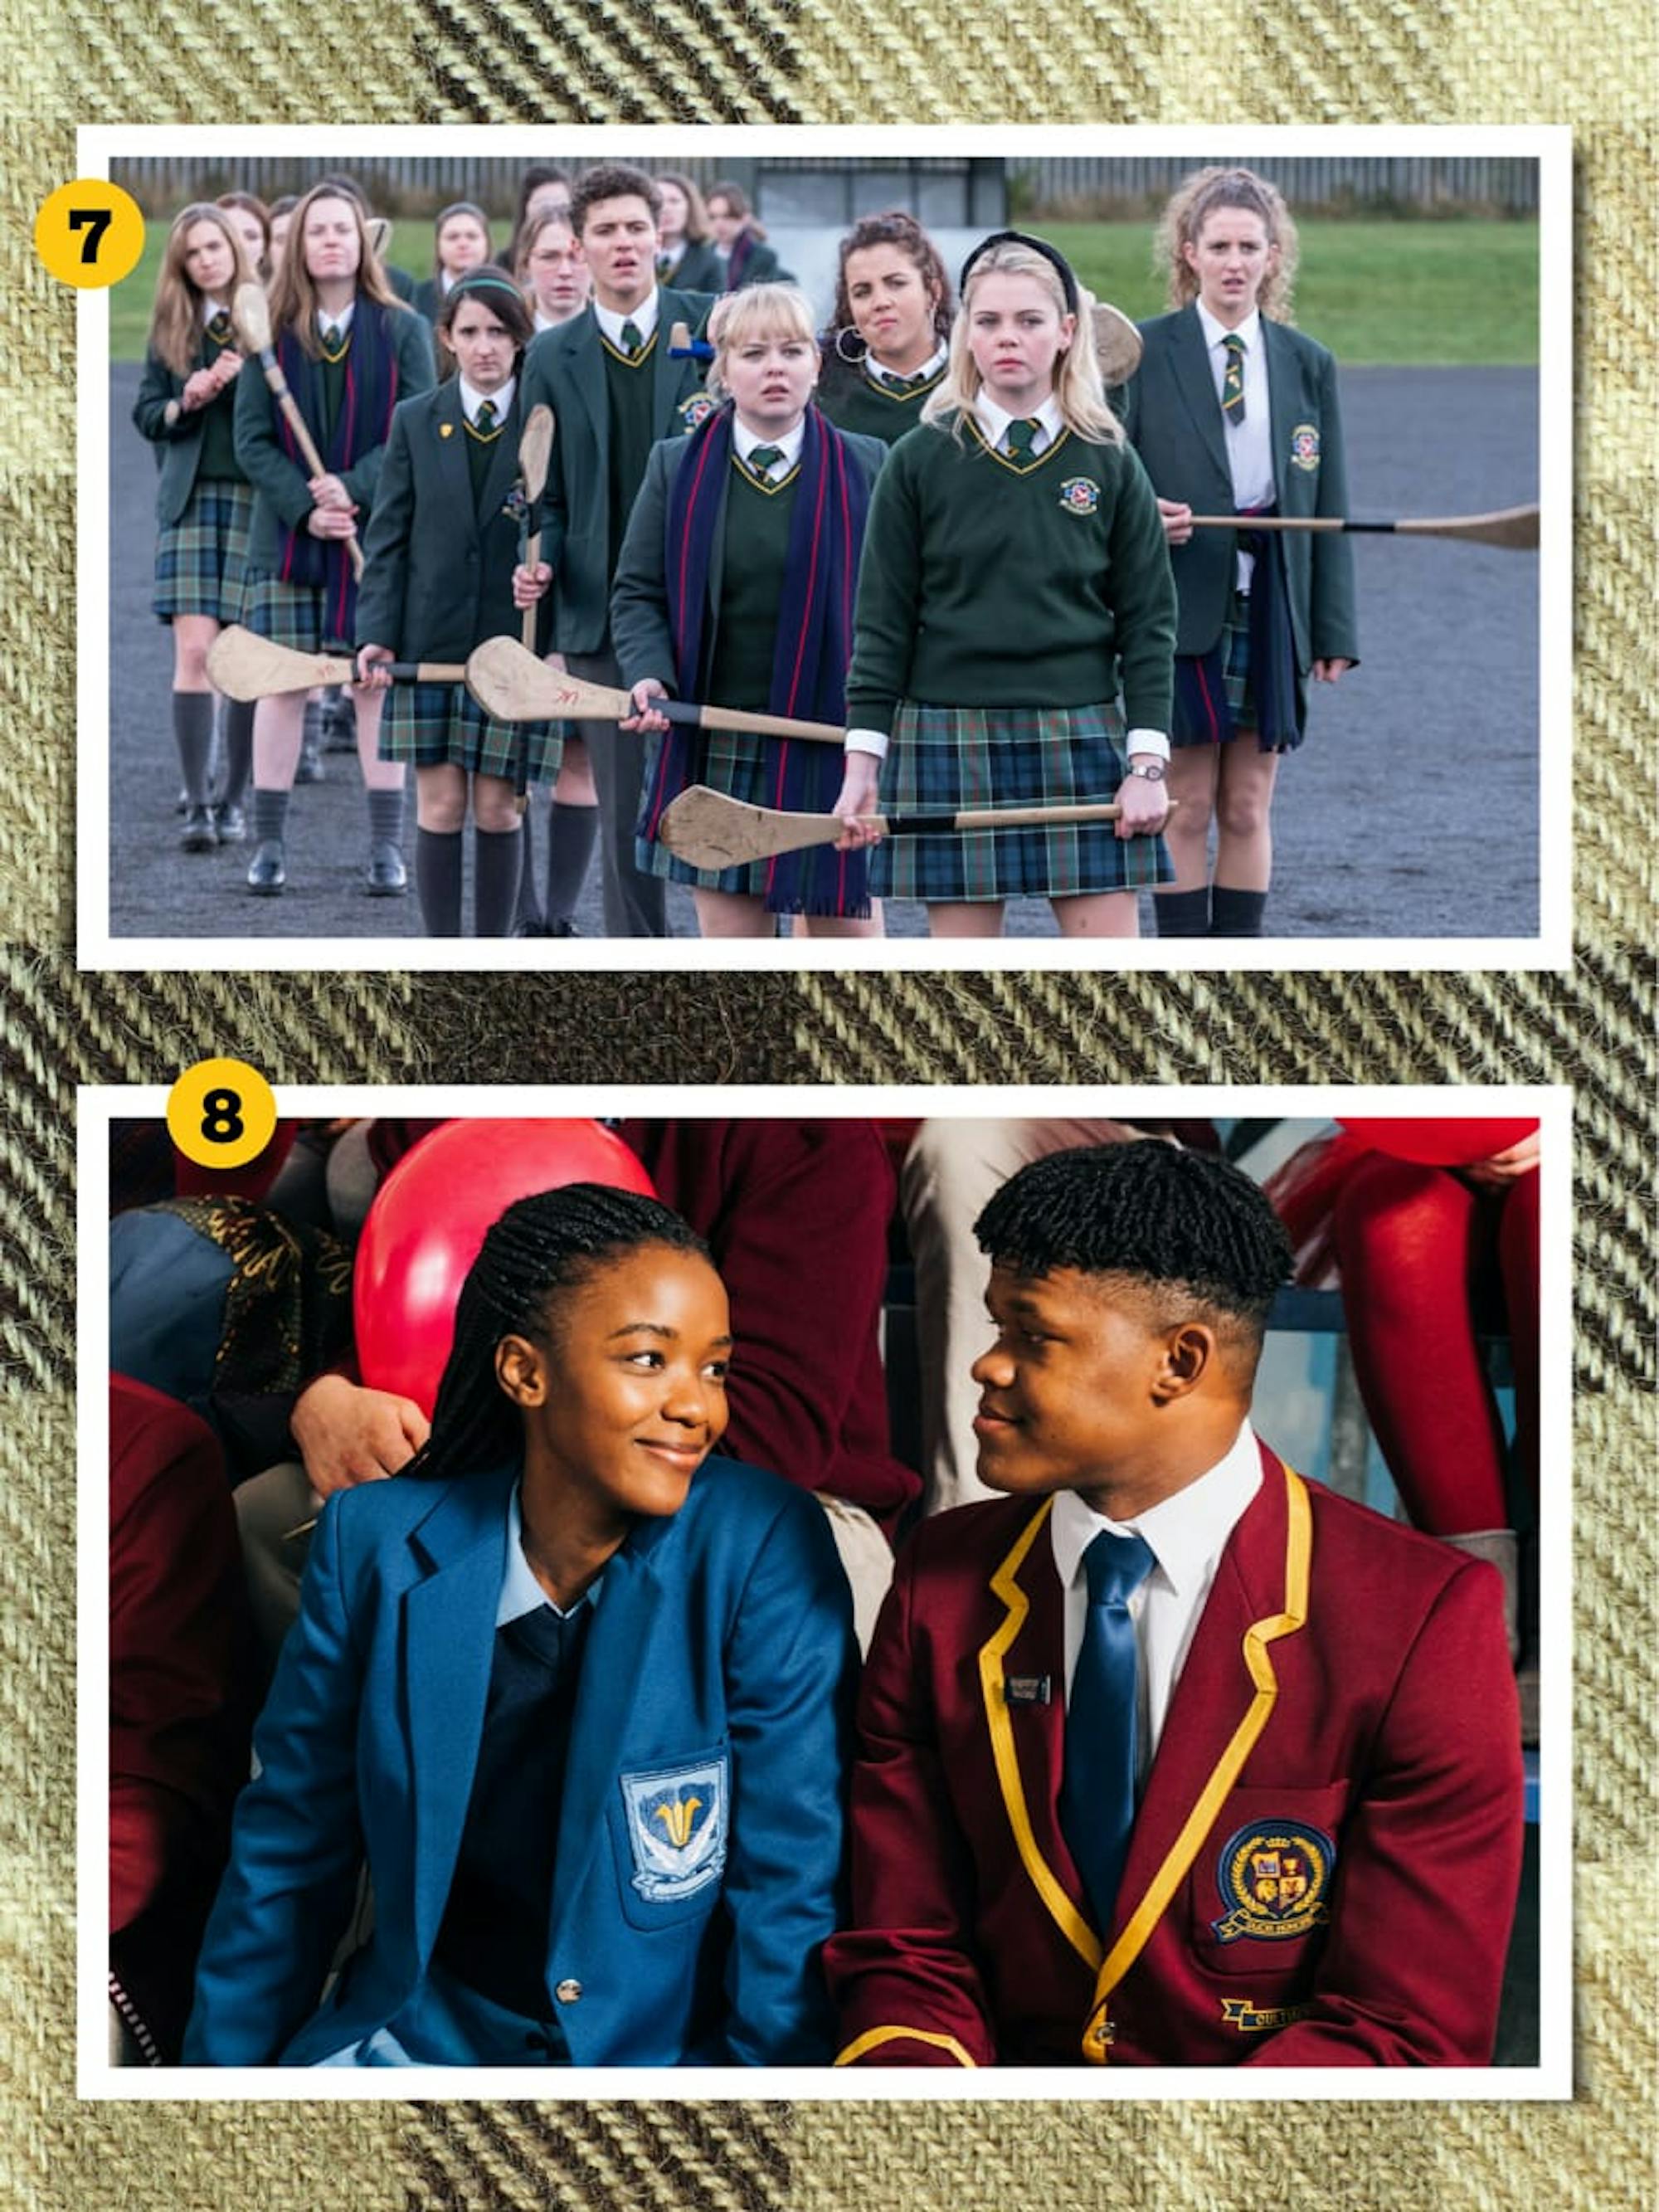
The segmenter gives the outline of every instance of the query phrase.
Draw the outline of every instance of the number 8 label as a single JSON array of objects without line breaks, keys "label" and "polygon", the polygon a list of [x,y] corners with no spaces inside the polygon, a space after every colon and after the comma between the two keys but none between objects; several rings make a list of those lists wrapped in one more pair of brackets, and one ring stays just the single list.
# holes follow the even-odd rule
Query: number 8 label
[{"label": "number 8 label", "polygon": [[200,1061],[180,1075],[169,1095],[167,1108],[167,1127],[173,1144],[192,1164],[207,1168],[239,1169],[263,1154],[274,1133],[277,1117],[276,1100],[269,1083],[254,1067],[237,1060],[221,1058]]}]

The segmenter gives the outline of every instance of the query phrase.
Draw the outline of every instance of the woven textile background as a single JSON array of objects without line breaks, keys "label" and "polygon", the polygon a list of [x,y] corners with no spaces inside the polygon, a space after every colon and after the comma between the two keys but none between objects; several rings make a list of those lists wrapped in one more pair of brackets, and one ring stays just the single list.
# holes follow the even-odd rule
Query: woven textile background
[{"label": "woven textile background", "polygon": [[[0,792],[0,933],[6,1085],[0,1266],[6,1412],[0,1451],[0,2201],[24,2207],[520,2207],[832,2212],[842,2207],[1115,2206],[1613,2207],[1653,2202],[1656,2056],[1655,1480],[1651,1314],[1653,698],[1656,478],[1656,55],[1644,0],[1222,0],[1184,11],[1141,0],[1026,0],[1019,52],[969,27],[951,0],[810,0],[643,1],[521,0],[463,11],[449,0],[382,0],[360,11],[0,1],[8,70],[0,567],[9,617],[0,668],[8,769]],[[1558,1079],[1578,1086],[1576,1979],[1580,2090],[1570,2106],[91,2106],[74,2100],[73,1111],[77,1081],[165,1080],[216,1049],[240,1051],[280,1080],[526,1079]],[[1226,122],[1569,121],[1578,135],[1577,963],[1568,976],[572,979],[80,977],[72,953],[72,453],[65,433],[73,315],[28,251],[32,209],[74,166],[77,122],[574,120]]]}]

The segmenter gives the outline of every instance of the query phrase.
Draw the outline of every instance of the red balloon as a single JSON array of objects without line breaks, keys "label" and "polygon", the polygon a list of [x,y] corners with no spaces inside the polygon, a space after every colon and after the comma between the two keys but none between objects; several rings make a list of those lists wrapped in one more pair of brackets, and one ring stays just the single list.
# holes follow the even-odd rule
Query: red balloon
[{"label": "red balloon", "polygon": [[1535,1118],[1370,1119],[1341,1117],[1341,1126],[1363,1144],[1392,1157],[1422,1164],[1459,1168],[1485,1160],[1510,1148],[1539,1129],[1539,1121]]},{"label": "red balloon", "polygon": [[360,1371],[367,1386],[411,1398],[429,1418],[453,1343],[458,1295],[490,1225],[518,1199],[576,1182],[593,1182],[654,1196],[653,1185],[642,1164],[620,1138],[591,1120],[464,1120],[447,1122],[420,1140],[389,1172],[367,1216],[354,1267],[354,1316]]}]

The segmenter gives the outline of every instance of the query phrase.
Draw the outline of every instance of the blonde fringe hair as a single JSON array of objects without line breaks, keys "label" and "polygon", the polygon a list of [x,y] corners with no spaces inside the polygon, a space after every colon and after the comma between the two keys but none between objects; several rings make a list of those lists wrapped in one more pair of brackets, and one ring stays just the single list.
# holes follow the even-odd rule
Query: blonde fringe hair
[{"label": "blonde fringe hair", "polygon": [[1293,325],[1292,295],[1299,254],[1299,235],[1284,198],[1275,186],[1248,168],[1212,166],[1188,176],[1165,205],[1154,237],[1153,269],[1167,275],[1169,307],[1182,308],[1199,297],[1200,280],[1183,258],[1182,246],[1188,243],[1197,244],[1206,222],[1219,209],[1235,209],[1258,216],[1264,223],[1270,246],[1278,252],[1262,282],[1256,304],[1268,319]]},{"label": "blonde fringe hair", "polygon": [[[963,290],[960,311],[951,329],[946,369],[939,385],[923,404],[921,420],[961,440],[963,418],[971,412],[983,381],[969,347],[972,299],[981,278],[993,273],[1032,276],[1041,284],[1060,317],[1069,312],[1059,274],[1049,261],[1027,246],[1012,241],[995,246],[975,262]],[[1120,446],[1125,439],[1122,427],[1107,402],[1092,341],[1091,295],[1079,284],[1076,331],[1072,343],[1056,362],[1054,396],[1066,428],[1087,443]]]},{"label": "blonde fringe hair", "polygon": [[314,283],[305,265],[304,226],[311,208],[320,200],[333,200],[350,210],[361,243],[359,262],[354,280],[357,295],[386,307],[410,313],[393,293],[369,238],[364,211],[358,203],[337,187],[325,183],[305,192],[294,209],[284,249],[270,291],[269,304],[273,343],[292,327],[302,349],[313,359],[321,357],[316,330],[317,295]]},{"label": "blonde fringe hair", "polygon": [[817,333],[812,308],[805,294],[793,285],[763,283],[720,297],[710,313],[705,333],[715,348],[715,357],[708,371],[705,389],[719,403],[730,397],[721,371],[731,349],[757,337],[799,337],[805,341],[817,356]]},{"label": "blonde fringe hair", "polygon": [[228,240],[234,253],[234,271],[227,295],[227,306],[239,285],[251,280],[252,274],[242,240],[227,211],[210,203],[188,204],[175,218],[169,231],[156,290],[149,337],[149,347],[173,373],[186,379],[191,372],[201,334],[200,293],[185,270],[185,240],[190,231],[204,221],[213,223]]}]

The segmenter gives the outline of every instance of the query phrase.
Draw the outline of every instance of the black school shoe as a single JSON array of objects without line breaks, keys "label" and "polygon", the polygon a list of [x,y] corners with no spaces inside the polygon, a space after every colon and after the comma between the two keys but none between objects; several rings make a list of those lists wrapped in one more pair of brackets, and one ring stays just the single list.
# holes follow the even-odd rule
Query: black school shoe
[{"label": "black school shoe", "polygon": [[246,834],[246,816],[242,806],[222,803],[215,811],[215,823],[218,842],[222,844],[238,843],[245,841]]},{"label": "black school shoe", "polygon": [[402,896],[407,889],[407,872],[399,847],[390,842],[380,842],[372,846],[366,870],[366,889],[369,896]]},{"label": "black school shoe", "polygon": [[198,853],[216,849],[219,840],[211,809],[204,804],[188,807],[179,834],[180,848],[186,853]]},{"label": "black school shoe", "polygon": [[255,896],[276,896],[283,891],[286,884],[285,851],[282,841],[270,840],[260,842],[247,872],[246,883],[249,891]]}]

